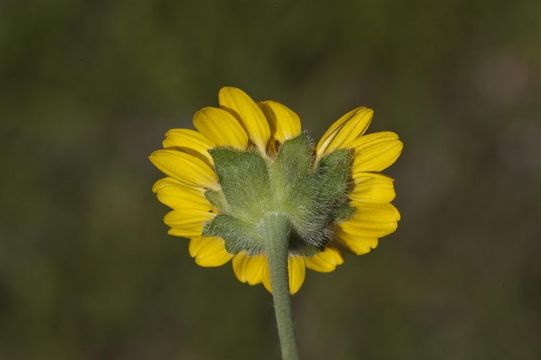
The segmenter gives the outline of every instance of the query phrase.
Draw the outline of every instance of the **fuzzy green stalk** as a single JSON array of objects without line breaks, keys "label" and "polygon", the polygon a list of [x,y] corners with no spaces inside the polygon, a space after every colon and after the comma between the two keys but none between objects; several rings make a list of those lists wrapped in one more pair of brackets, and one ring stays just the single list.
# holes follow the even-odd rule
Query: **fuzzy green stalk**
[{"label": "fuzzy green stalk", "polygon": [[266,215],[260,225],[260,229],[261,233],[264,237],[266,254],[268,259],[274,307],[281,349],[282,360],[298,360],[299,356],[294,331],[294,327],[289,289],[289,280],[288,263],[289,245],[290,225],[289,220],[285,216],[276,213]]}]

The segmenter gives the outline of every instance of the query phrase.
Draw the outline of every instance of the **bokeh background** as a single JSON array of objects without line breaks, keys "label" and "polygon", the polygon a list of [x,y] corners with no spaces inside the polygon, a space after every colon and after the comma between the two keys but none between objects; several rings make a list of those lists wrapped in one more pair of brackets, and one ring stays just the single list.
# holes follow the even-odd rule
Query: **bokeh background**
[{"label": "bokeh background", "polygon": [[302,116],[304,127],[317,139],[331,122],[354,106],[365,104],[377,109],[371,131],[388,130],[398,131],[406,146],[400,161],[386,173],[396,178],[397,204],[403,216],[398,232],[384,239],[371,255],[351,257],[333,274],[309,273],[302,291],[293,298],[302,358],[307,359],[541,359],[541,118],[541,2],[524,0],[378,1],[229,1],[117,0],[101,1],[3,0],[0,9],[0,359],[277,359],[279,355],[270,295],[261,287],[250,287],[237,282],[229,265],[215,269],[199,269],[187,253],[187,240],[168,236],[161,220],[167,209],[158,203],[149,188],[160,175],[146,158],[159,145],[166,129],[191,126],[191,115],[200,107],[216,104],[218,89],[224,85],[240,86],[257,99],[275,99],[291,106]]}]

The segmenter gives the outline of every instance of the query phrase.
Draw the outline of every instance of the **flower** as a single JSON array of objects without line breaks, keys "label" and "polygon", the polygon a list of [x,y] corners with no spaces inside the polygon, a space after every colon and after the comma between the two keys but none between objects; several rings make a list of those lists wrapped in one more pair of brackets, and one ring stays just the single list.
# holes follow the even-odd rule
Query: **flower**
[{"label": "flower", "polygon": [[219,91],[219,107],[205,107],[194,114],[193,123],[196,129],[172,129],[167,132],[161,149],[150,154],[150,161],[167,176],[154,184],[153,190],[159,201],[173,209],[164,218],[170,235],[189,238],[189,252],[197,264],[204,267],[221,266],[232,260],[234,273],[240,281],[251,285],[262,284],[271,292],[268,264],[262,235],[258,232],[260,220],[269,214],[281,214],[290,225],[289,242],[289,289],[292,294],[299,290],[304,280],[306,268],[320,272],[331,272],[344,262],[344,253],[366,254],[378,245],[378,239],[395,231],[401,215],[391,203],[395,196],[393,179],[379,173],[396,161],[402,150],[402,143],[394,132],[365,133],[373,117],[373,111],[365,107],[358,107],[345,114],[330,126],[315,147],[307,135],[302,133],[299,115],[276,101],[255,102],[239,88],[225,87]]}]

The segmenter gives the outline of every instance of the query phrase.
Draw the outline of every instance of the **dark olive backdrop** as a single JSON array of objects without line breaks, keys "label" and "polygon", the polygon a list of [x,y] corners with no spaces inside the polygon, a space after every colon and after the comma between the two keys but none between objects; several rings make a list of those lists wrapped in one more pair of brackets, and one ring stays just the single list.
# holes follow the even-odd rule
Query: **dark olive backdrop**
[{"label": "dark olive backdrop", "polygon": [[171,127],[191,127],[191,115],[200,107],[217,103],[217,90],[224,85],[240,86],[257,99],[276,99],[295,109],[303,118],[303,126],[316,138],[341,114],[362,103],[377,110],[371,130],[398,131],[406,146],[401,160],[387,172],[397,179],[397,204],[403,216],[398,232],[383,240],[375,253],[360,257],[348,256],[345,264],[332,274],[309,273],[302,291],[293,300],[303,359],[541,359],[541,245],[538,227],[541,216],[541,1],[396,1],[384,0],[323,2],[303,1],[45,1],[0,1],[0,359],[22,359],[277,359],[279,354],[270,297],[263,288],[243,285],[234,278],[230,265],[215,269],[198,268],[187,253],[187,240],[169,237],[161,220],[167,209],[157,202],[149,188],[160,176],[146,156],[160,145],[163,133]]}]

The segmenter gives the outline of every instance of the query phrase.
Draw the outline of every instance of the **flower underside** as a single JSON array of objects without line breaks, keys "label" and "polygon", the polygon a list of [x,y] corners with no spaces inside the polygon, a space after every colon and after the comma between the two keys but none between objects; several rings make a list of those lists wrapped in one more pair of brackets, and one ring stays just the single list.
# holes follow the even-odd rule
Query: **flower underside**
[{"label": "flower underside", "polygon": [[314,167],[315,161],[314,150],[310,140],[306,135],[302,134],[281,145],[275,159],[262,157],[255,149],[244,151],[223,147],[213,149],[210,151],[222,190],[210,190],[205,193],[208,200],[218,209],[220,214],[204,227],[204,236],[221,236],[225,241],[225,246],[228,252],[237,253],[244,250],[253,255],[263,251],[264,241],[258,228],[268,214],[278,214],[287,218],[291,227],[289,247],[291,253],[310,256],[319,251],[332,239],[332,225],[338,220],[345,219],[354,212],[348,204],[348,193],[352,156],[350,150],[338,150],[323,158]]},{"label": "flower underside", "polygon": [[333,123],[315,145],[302,131],[300,116],[284,105],[271,100],[256,102],[239,88],[225,87],[218,92],[219,107],[206,107],[196,112],[193,118],[194,129],[172,129],[167,132],[161,148],[150,155],[151,162],[167,176],[154,183],[153,190],[160,201],[172,209],[163,219],[170,228],[168,234],[190,239],[189,252],[199,266],[214,267],[231,262],[235,274],[240,281],[252,285],[262,284],[271,292],[268,255],[273,239],[264,238],[273,219],[278,219],[286,234],[290,293],[300,290],[305,277],[305,269],[321,272],[331,272],[344,262],[343,253],[348,252],[358,255],[367,254],[378,245],[379,239],[395,231],[400,217],[398,210],[391,204],[395,196],[393,179],[379,173],[395,162],[402,150],[402,143],[394,132],[386,131],[365,134],[372,120],[373,110],[362,106],[349,111]]}]

